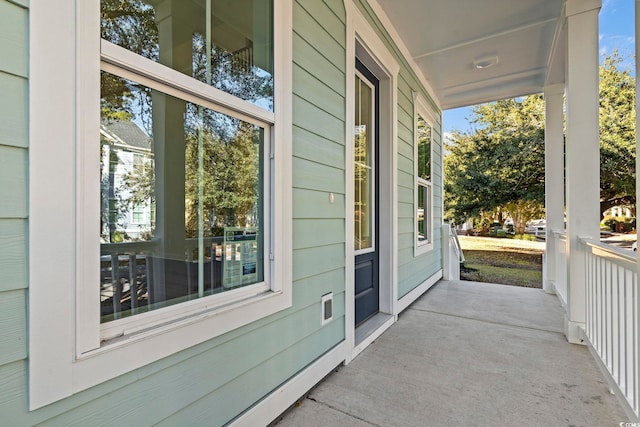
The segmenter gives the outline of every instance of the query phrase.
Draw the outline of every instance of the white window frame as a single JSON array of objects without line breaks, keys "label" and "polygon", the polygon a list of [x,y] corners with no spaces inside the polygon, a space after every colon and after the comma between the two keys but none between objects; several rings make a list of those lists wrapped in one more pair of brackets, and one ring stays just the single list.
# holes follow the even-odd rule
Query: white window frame
[{"label": "white window frame", "polygon": [[[99,0],[59,0],[34,2],[30,10],[30,115],[29,276],[29,409],[34,410],[292,306],[292,209],[291,164],[292,114],[291,110],[292,76],[292,0],[274,0],[274,111],[270,112],[107,42],[100,41]],[[277,238],[266,238],[265,264],[270,264],[270,273],[265,268],[265,284],[220,294],[220,298],[205,298],[145,313],[146,324],[136,329],[122,327],[123,336],[116,339],[99,322],[99,196],[96,190],[99,180],[98,150],[99,130],[100,69],[136,74],[135,80],[148,86],[161,84],[163,92],[173,95],[172,90],[186,92],[202,105],[261,125],[268,124],[270,135],[265,135],[267,162],[272,171],[265,187],[265,205],[270,202],[268,232]],[[50,22],[67,22],[62,27]]]},{"label": "white window frame", "polygon": [[[378,237],[376,231],[377,212],[376,200],[378,188],[376,186],[376,174],[379,173],[377,169],[375,160],[377,155],[375,140],[380,137],[376,133],[377,120],[375,112],[376,108],[376,87],[361,72],[356,69],[354,77],[357,76],[371,91],[371,104],[369,107],[371,112],[371,128],[370,130],[374,137],[371,143],[370,157],[373,161],[371,167],[371,198],[370,203],[373,202],[371,210],[371,247],[355,250],[355,256],[373,252],[376,250],[376,240]],[[348,142],[353,144],[353,139]],[[368,134],[366,138],[371,138]]]},{"label": "white window frame", "polygon": [[[425,188],[427,189],[427,196],[424,201],[424,227],[428,231],[426,240],[419,241],[418,223],[417,217],[414,217],[414,257],[424,254],[434,249],[433,204],[433,169],[434,147],[434,128],[435,118],[434,113],[420,93],[414,92],[414,174],[415,180],[414,203],[414,215],[417,215],[418,205],[418,192]],[[418,119],[419,115],[431,128],[430,139],[430,162],[431,180],[422,179],[418,174]]]}]

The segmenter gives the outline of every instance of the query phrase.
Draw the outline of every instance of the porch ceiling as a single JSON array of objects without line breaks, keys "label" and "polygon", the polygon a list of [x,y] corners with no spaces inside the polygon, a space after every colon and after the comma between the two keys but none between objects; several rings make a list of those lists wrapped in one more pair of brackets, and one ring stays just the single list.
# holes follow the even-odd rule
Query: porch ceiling
[{"label": "porch ceiling", "polygon": [[564,81],[564,0],[529,0],[525,1],[495,0],[488,2],[473,0],[377,0],[406,46],[413,59],[431,85],[443,109],[453,108],[541,92],[546,84],[558,83]]}]

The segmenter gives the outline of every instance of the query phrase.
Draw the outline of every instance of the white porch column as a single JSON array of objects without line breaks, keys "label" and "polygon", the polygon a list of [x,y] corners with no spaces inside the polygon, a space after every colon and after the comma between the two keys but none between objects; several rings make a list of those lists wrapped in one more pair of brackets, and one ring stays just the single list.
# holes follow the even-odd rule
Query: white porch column
[{"label": "white porch column", "polygon": [[552,234],[553,230],[564,231],[564,133],[563,124],[564,120],[563,106],[564,84],[556,84],[545,87],[544,91],[545,107],[545,196],[546,218],[546,236],[545,277],[543,277],[543,289],[549,293],[555,293],[557,246]]},{"label": "white porch column", "polygon": [[566,65],[567,101],[566,183],[567,199],[567,312],[565,316],[565,334],[570,343],[582,343],[586,315],[585,286],[585,255],[578,242],[579,237],[599,238],[599,126],[598,122],[599,104],[598,73],[598,15],[601,5],[601,0],[568,0],[566,4],[567,24],[567,61]]}]

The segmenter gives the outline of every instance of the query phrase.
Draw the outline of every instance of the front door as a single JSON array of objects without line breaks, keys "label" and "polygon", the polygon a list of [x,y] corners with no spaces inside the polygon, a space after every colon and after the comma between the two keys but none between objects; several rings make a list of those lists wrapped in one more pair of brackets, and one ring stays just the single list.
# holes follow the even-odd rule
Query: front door
[{"label": "front door", "polygon": [[354,167],[354,235],[355,257],[355,325],[357,326],[376,314],[379,310],[379,233],[378,190],[379,186],[378,171],[378,111],[379,99],[378,92],[379,82],[375,77],[360,61],[356,60],[355,91]]}]

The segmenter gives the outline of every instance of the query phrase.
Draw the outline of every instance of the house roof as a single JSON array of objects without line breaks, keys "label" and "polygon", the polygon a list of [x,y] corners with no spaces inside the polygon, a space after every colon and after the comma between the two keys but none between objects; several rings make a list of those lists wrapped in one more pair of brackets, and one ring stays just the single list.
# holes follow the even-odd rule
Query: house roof
[{"label": "house roof", "polygon": [[152,139],[135,123],[127,120],[103,119],[100,126],[102,136],[110,142],[123,148],[132,151],[150,152],[152,148]]},{"label": "house roof", "polygon": [[542,92],[545,85],[564,82],[564,49],[565,43],[564,0],[533,0],[521,1],[505,0],[479,1],[457,0],[377,0],[378,7],[384,12],[407,49],[408,53],[431,86],[443,109],[459,107]]}]

